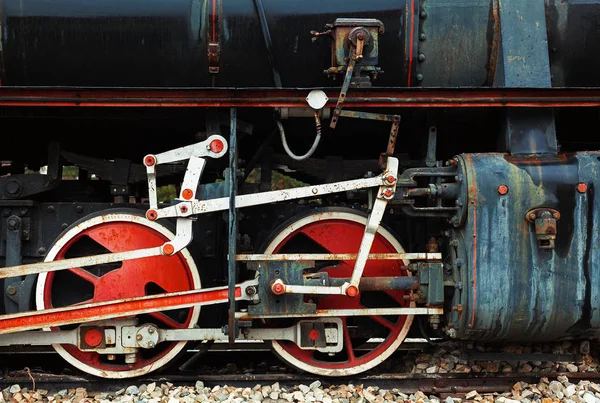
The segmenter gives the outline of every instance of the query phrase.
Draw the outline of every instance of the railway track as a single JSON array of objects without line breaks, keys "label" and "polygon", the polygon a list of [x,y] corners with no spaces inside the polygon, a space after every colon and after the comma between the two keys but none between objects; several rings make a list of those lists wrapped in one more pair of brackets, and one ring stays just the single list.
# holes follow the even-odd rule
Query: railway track
[{"label": "railway track", "polygon": [[321,378],[308,374],[285,374],[281,373],[265,374],[195,375],[167,374],[143,377],[135,380],[112,380],[86,376],[45,374],[21,370],[0,378],[0,388],[3,389],[15,384],[31,389],[34,381],[36,389],[46,390],[50,393],[56,393],[61,390],[67,390],[85,387],[89,395],[104,393],[111,395],[120,394],[118,390],[124,390],[132,385],[163,384],[169,383],[173,386],[194,385],[199,379],[209,388],[226,385],[241,388],[278,383],[281,387],[292,388],[302,385],[309,385],[316,381],[320,381],[323,388],[341,385],[354,385],[375,386],[381,389],[394,389],[407,395],[419,391],[427,394],[434,394],[444,400],[448,396],[461,398],[475,390],[480,394],[489,393],[501,393],[511,391],[516,383],[537,384],[543,377],[552,380],[565,375],[573,384],[581,381],[600,382],[600,373],[560,373],[552,372],[497,374],[403,374],[386,373],[345,378]]}]

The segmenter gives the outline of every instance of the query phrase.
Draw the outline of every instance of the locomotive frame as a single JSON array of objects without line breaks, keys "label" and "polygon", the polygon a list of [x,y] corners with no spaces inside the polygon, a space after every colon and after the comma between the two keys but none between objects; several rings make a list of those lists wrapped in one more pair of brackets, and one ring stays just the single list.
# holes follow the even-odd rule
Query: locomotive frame
[{"label": "locomotive frame", "polygon": [[[489,53],[466,47],[490,63],[484,78],[489,87],[405,88],[437,82],[448,75],[445,67],[422,63],[448,51],[428,40],[427,20],[445,5],[435,1],[400,1],[403,19],[398,35],[385,45],[386,25],[376,18],[382,10],[335,19],[323,32],[309,32],[317,44],[331,36],[330,61],[320,79],[297,78],[308,88],[286,88],[288,62],[278,67],[263,1],[253,1],[269,62],[266,77],[257,75],[257,82],[273,81],[275,87],[231,88],[215,86],[218,75],[243,81],[248,76],[228,70],[221,23],[223,2],[211,0],[212,10],[208,15],[207,74],[200,86],[168,88],[93,88],[93,79],[65,87],[38,87],[35,71],[24,86],[0,86],[0,106],[118,110],[136,117],[137,108],[228,108],[229,116],[223,119],[206,112],[206,134],[192,144],[169,149],[170,140],[142,142],[144,151],[160,144],[162,151],[144,156],[141,167],[125,159],[106,161],[67,152],[50,142],[47,174],[16,172],[0,178],[0,193],[5,212],[2,281],[4,314],[0,316],[0,345],[52,345],[68,362],[93,375],[118,378],[142,375],[175,359],[188,341],[258,339],[272,341],[274,351],[286,362],[305,371],[328,376],[351,375],[373,368],[391,355],[409,333],[414,316],[428,317],[428,335],[471,340],[509,341],[520,340],[593,339],[600,337],[598,230],[600,203],[597,193],[600,152],[578,149],[562,152],[557,132],[567,133],[569,116],[582,116],[591,127],[594,121],[587,113],[600,105],[599,87],[573,88],[573,72],[565,66],[570,59],[557,61],[547,42],[565,40],[551,26],[559,7],[546,1],[474,1],[490,14],[491,46]],[[268,183],[273,162],[264,156],[267,143],[279,132],[289,167],[302,171],[302,164],[330,134],[350,129],[339,124],[354,118],[374,129],[381,121],[392,127],[378,157],[361,166],[363,177],[346,180],[338,171],[315,184],[284,189],[241,192],[238,185],[240,154],[251,157],[243,168],[254,168],[261,158]],[[429,122],[434,109],[500,110],[499,146],[485,152],[460,151],[439,159],[437,127],[428,124],[425,157],[415,162],[396,149],[415,145],[403,135],[398,111],[423,110]],[[73,205],[60,199],[48,202],[39,196],[50,190],[60,190],[62,163],[65,159],[84,169],[91,167],[110,179],[109,193],[118,203],[90,203],[80,198],[75,204],[77,214],[92,213],[69,225],[64,218]],[[264,245],[240,248],[240,209],[265,206],[286,201],[285,222],[262,240]],[[237,114],[262,109],[276,111],[276,129],[253,149],[241,150],[237,136],[262,119],[257,116],[249,125]],[[317,132],[308,153],[300,157],[290,152],[282,120],[299,119]],[[168,205],[158,202],[159,164],[182,181],[178,194]],[[408,251],[382,221],[394,219],[401,214],[409,229],[420,232]],[[140,182],[147,186],[147,203],[131,203],[137,210],[110,210],[131,195],[129,186]],[[198,326],[201,313],[217,303],[227,306],[226,324]],[[347,209],[305,206],[313,200],[340,193],[359,208]],[[221,253],[194,253],[194,249],[217,238],[210,228],[226,228],[227,246]],[[70,272],[88,284],[74,300],[66,284],[56,289],[62,273]],[[374,350],[356,356],[352,343],[384,334]],[[222,182],[204,168],[228,155]],[[44,213],[53,214],[52,246],[44,238]],[[217,274],[197,266],[210,254],[216,258],[208,265],[226,269]],[[403,69],[376,88],[380,76],[390,75],[385,63]],[[401,42],[405,48],[401,64],[388,53]],[[92,239],[109,253],[91,253],[86,239]],[[381,143],[366,136],[360,140],[370,152]],[[339,78],[341,89],[314,84]],[[559,123],[555,115],[566,108],[574,112]],[[345,154],[360,153],[349,147],[333,147]],[[67,81],[80,79],[82,72],[73,70]],[[322,135],[321,121],[330,119],[328,131]],[[462,72],[456,74],[468,85],[472,78]],[[383,170],[379,175],[368,174],[374,167]],[[175,231],[161,224],[173,220]],[[228,212],[220,221],[212,213]],[[20,41],[29,33],[16,30]],[[566,2],[573,10],[584,5]],[[230,127],[227,139],[220,126]],[[10,59],[10,50],[0,54]]]}]

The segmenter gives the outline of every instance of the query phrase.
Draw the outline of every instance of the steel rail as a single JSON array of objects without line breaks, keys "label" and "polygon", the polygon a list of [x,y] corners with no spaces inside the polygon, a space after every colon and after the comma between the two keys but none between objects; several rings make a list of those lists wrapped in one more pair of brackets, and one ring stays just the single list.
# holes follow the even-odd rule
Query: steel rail
[{"label": "steel rail", "polygon": [[[290,88],[120,88],[72,87],[0,87],[0,106],[101,107],[274,107],[307,107],[306,98],[311,89]],[[485,87],[463,88],[383,88],[356,89],[349,93],[344,103],[348,107],[362,107],[366,108],[383,107],[538,107],[600,107],[600,88],[499,88]],[[323,88],[330,100],[325,106],[334,108],[340,88]]]}]

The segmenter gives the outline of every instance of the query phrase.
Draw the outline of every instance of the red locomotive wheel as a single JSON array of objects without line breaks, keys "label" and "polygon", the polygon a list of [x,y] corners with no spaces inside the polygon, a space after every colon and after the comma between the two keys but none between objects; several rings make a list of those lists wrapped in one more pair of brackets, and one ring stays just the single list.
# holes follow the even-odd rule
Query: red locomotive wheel
[{"label": "red locomotive wheel", "polygon": [[[343,317],[344,349],[339,353],[330,355],[311,350],[302,350],[294,343],[286,341],[273,341],[272,346],[274,351],[290,365],[313,374],[331,376],[345,376],[360,373],[372,368],[384,361],[395,351],[405,338],[413,319],[413,315],[396,316]],[[285,225],[267,246],[264,253],[357,253],[365,228],[367,218],[351,210],[325,210],[303,217]],[[361,292],[358,297],[337,296],[313,297],[319,309],[348,309],[410,307],[415,304],[403,298],[408,291],[378,291],[376,292]],[[363,277],[404,276],[410,275],[402,261],[367,261]],[[404,252],[403,248],[392,234],[384,228],[380,227],[370,253],[387,253]],[[330,277],[350,277],[354,266],[354,261],[341,261],[339,262],[322,262],[322,268],[318,271],[326,271]],[[369,332],[376,333],[377,337],[368,337]]]},{"label": "red locomotive wheel", "polygon": [[[37,309],[46,309],[170,292],[184,291],[201,287],[199,275],[190,253],[185,249],[174,256],[160,256],[47,273],[39,275],[36,293]],[[93,216],[77,223],[63,233],[48,252],[46,261],[114,252],[119,252],[159,246],[174,237],[173,233],[158,223],[149,221],[136,211],[118,212]],[[186,342],[160,343],[155,349],[144,350],[140,349],[136,355],[135,363],[126,363],[124,354],[101,354],[94,352],[83,352],[73,345],[53,345],[57,352],[72,365],[90,374],[107,378],[125,378],[139,376],[156,370],[171,361],[185,346]],[[152,313],[138,316],[139,324],[151,322],[162,328],[187,328],[195,326],[199,316],[200,308],[191,308]]]}]

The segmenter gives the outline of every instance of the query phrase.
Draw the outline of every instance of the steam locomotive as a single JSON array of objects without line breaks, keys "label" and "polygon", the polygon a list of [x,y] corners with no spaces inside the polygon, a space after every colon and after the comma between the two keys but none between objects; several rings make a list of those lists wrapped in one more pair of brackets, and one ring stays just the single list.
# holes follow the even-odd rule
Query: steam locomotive
[{"label": "steam locomotive", "polygon": [[594,194],[600,179],[600,141],[597,137],[600,76],[600,0],[169,0],[9,0],[0,3],[0,121],[2,125],[0,200],[2,207],[0,255],[0,347],[51,345],[69,364],[89,374],[110,378],[137,377],[175,362],[189,342],[265,340],[286,364],[322,376],[347,376],[367,371],[389,358],[409,334],[450,339],[504,342],[597,339],[600,335],[600,198]]}]

